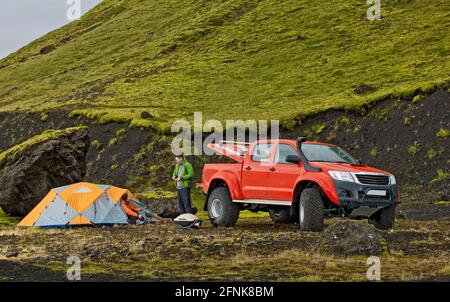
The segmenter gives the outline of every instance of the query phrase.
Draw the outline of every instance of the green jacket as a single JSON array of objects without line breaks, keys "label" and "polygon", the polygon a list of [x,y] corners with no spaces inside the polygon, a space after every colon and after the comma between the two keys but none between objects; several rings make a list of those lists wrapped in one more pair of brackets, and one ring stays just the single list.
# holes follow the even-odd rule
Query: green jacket
[{"label": "green jacket", "polygon": [[[194,176],[194,171],[192,165],[185,159],[183,164],[184,168],[184,169],[183,173],[181,177],[182,181],[182,186],[185,187],[192,187],[192,180]],[[180,166],[177,162],[173,172],[173,176],[178,177],[178,173]]]}]

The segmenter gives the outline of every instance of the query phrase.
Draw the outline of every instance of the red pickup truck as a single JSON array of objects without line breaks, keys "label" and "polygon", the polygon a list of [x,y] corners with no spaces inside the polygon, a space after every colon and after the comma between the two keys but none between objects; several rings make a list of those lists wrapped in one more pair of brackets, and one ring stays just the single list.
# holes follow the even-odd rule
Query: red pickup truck
[{"label": "red pickup truck", "polygon": [[357,219],[368,218],[369,222],[381,229],[389,229],[393,227],[395,216],[395,209],[400,197],[395,177],[390,173],[361,164],[340,147],[330,144],[308,141],[302,137],[295,140],[259,140],[251,144],[228,142],[207,145],[213,150],[234,160],[236,163],[220,163],[206,164],[203,169],[202,186],[206,199],[205,208],[213,225],[228,227],[235,225],[241,210],[260,211],[268,211],[274,223],[286,223],[298,221],[301,230],[314,231],[323,231],[324,216],[347,216]]}]

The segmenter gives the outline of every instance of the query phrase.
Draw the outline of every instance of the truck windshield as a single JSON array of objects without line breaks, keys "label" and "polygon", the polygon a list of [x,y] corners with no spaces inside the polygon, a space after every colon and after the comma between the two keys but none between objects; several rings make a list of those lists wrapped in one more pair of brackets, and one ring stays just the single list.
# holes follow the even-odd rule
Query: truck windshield
[{"label": "truck windshield", "polygon": [[323,162],[342,163],[357,164],[356,160],[352,158],[349,154],[342,149],[336,146],[332,146],[316,144],[302,144],[302,150],[308,161],[313,162]]}]

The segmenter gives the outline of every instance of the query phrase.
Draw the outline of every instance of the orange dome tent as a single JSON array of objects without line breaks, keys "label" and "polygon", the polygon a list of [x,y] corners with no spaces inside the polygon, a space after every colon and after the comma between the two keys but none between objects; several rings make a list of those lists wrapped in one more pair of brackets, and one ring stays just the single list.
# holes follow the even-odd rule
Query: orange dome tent
[{"label": "orange dome tent", "polygon": [[100,185],[83,182],[53,189],[43,199],[17,226],[54,227],[61,227],[73,225],[94,225],[117,224],[128,224],[128,218],[121,206],[121,195],[128,194],[132,199],[136,199],[134,195],[128,190],[108,185]]}]

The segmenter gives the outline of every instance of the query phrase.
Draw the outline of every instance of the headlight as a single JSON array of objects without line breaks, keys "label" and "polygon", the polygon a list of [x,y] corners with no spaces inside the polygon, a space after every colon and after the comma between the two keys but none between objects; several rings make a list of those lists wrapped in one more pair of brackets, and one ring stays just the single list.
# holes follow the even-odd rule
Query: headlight
[{"label": "headlight", "polygon": [[395,175],[390,175],[390,184],[396,184],[396,180],[394,176]]},{"label": "headlight", "polygon": [[333,179],[343,181],[351,182],[355,182],[355,181],[351,173],[350,172],[334,171],[328,171],[328,172]]}]

